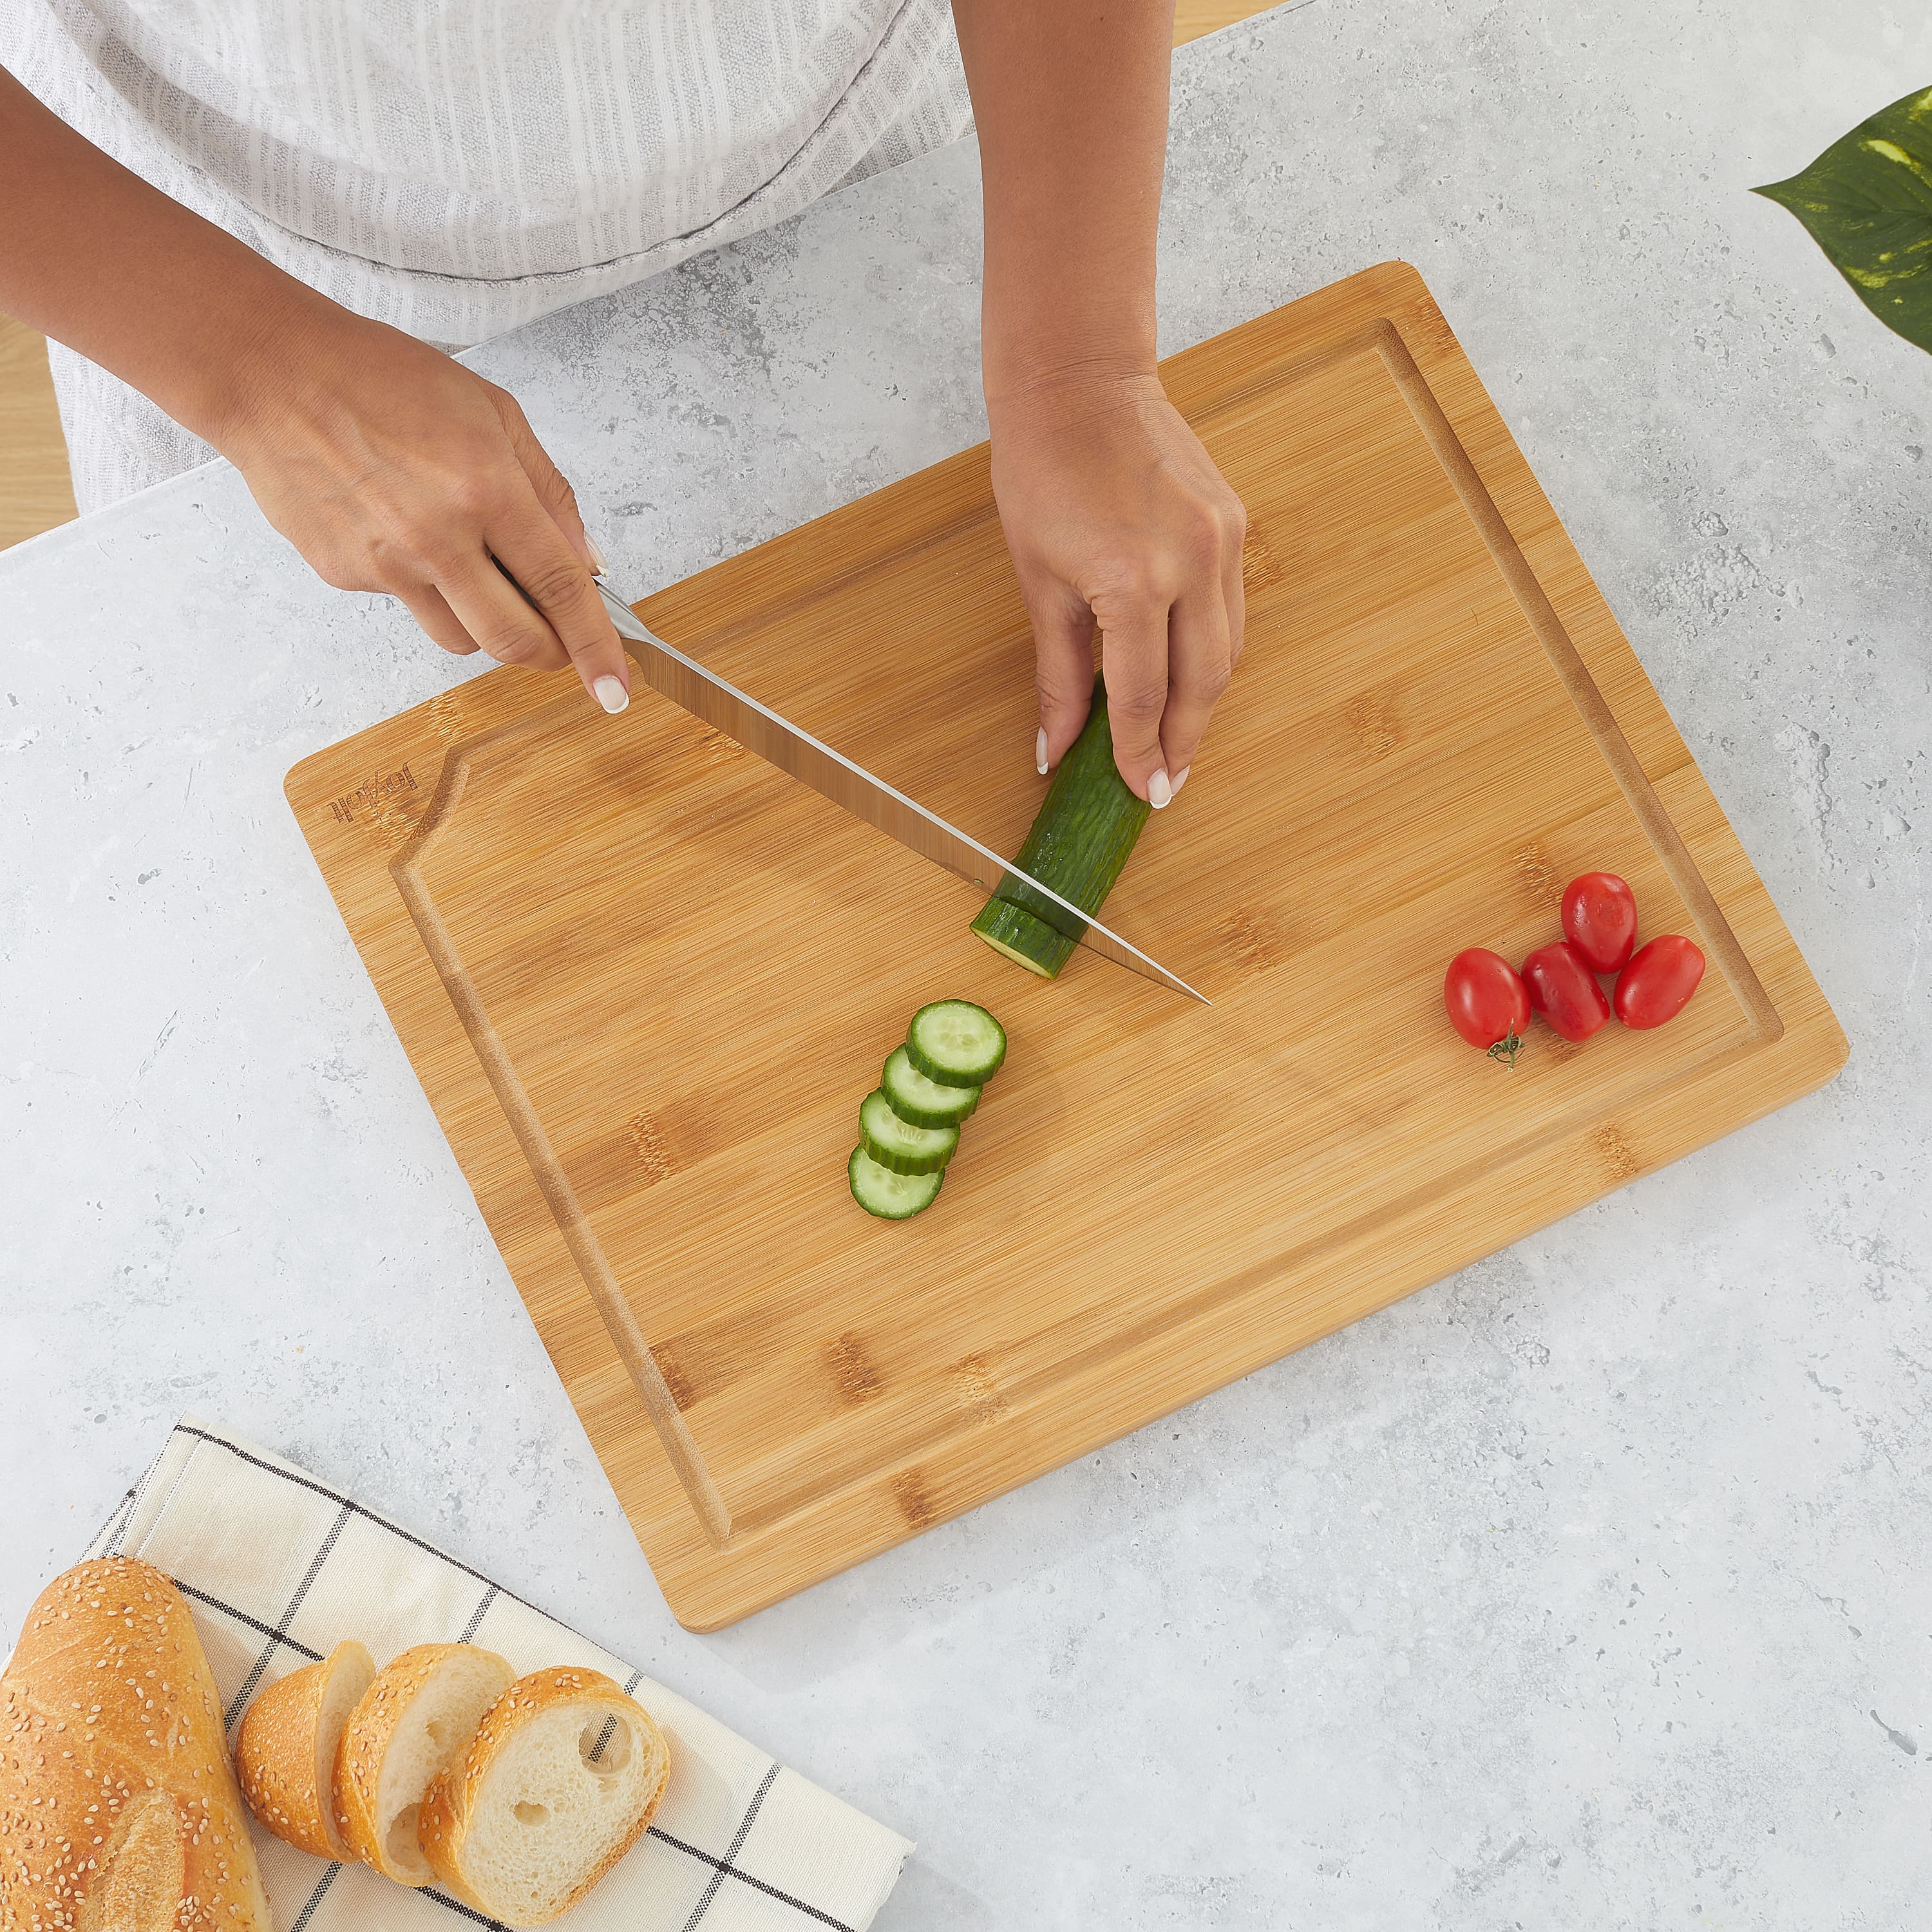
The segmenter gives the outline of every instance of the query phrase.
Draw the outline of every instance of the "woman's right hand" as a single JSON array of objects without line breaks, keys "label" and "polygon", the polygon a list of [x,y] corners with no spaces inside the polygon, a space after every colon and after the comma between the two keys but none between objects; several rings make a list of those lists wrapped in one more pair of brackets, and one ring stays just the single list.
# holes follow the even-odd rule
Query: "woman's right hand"
[{"label": "woman's right hand", "polygon": [[333,303],[111,160],[0,70],[0,306],[119,376],[236,464],[267,517],[329,584],[397,596],[444,649],[548,670],[571,664],[607,710],[628,702],[629,664],[590,578],[594,556],[569,490],[511,396],[434,350]]},{"label": "woman's right hand", "polygon": [[446,650],[544,670],[574,665],[586,688],[608,712],[628,704],[630,665],[592,579],[602,561],[584,530],[571,488],[541,446],[513,397],[444,355],[391,328],[320,302],[272,345],[273,373],[240,381],[212,440],[238,467],[262,512],[327,583],[344,590],[386,592],[402,600],[429,637]]}]

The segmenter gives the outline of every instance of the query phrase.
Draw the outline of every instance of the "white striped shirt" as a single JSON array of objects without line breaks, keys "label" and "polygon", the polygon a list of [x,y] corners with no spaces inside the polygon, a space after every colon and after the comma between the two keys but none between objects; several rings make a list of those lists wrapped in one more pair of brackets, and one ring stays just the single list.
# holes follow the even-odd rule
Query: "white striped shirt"
[{"label": "white striped shirt", "polygon": [[[785,218],[835,188],[954,138],[970,120],[948,0],[0,0],[0,62],[79,132],[156,186],[341,304],[444,346],[468,345]],[[55,354],[64,418],[88,394],[116,393]],[[154,479],[138,462],[112,494]]]}]

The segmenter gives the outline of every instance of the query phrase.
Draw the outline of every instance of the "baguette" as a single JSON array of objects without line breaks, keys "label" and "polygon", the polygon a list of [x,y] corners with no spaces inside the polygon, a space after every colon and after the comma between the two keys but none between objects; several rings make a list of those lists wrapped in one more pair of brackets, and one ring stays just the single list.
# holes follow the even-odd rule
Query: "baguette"
[{"label": "baguette", "polygon": [[566,1667],[540,1671],[518,1680],[485,1715],[466,1755],[435,1779],[424,1800],[418,1829],[422,1850],[447,1890],[473,1909],[513,1928],[541,1925],[572,1907],[638,1840],[658,1807],[670,1774],[670,1750],[662,1732],[646,1712],[602,1672]]},{"label": "baguette", "polygon": [[512,1669],[500,1655],[467,1644],[429,1643],[406,1649],[378,1673],[353,1709],[340,1739],[335,1766],[338,1828],[352,1856],[402,1885],[420,1888],[436,1876],[418,1842],[418,1818],[425,1791],[440,1771],[460,1759],[486,1712],[514,1681]]},{"label": "baguette", "polygon": [[185,1932],[219,1926],[225,1932],[272,1932],[272,1920],[226,1744],[220,1700],[186,1604],[170,1579],[144,1562],[116,1556],[86,1562],[56,1578],[35,1601],[0,1687],[0,1928],[77,1928],[77,1932]]},{"label": "baguette", "polygon": [[351,1639],[338,1645],[327,1657],[283,1677],[254,1700],[243,1720],[236,1742],[236,1766],[242,1790],[257,1820],[273,1834],[319,1858],[344,1862],[354,1857],[335,1820],[334,1772],[339,1742],[351,1713],[376,1674],[366,1646]]}]

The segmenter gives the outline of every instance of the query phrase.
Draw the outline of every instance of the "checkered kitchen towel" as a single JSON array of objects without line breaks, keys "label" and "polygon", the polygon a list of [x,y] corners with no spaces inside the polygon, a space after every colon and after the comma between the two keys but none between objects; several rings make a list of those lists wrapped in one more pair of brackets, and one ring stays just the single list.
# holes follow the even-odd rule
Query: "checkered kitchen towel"
[{"label": "checkered kitchen towel", "polygon": [[[586,1932],[865,1932],[892,1889],[912,1844],[772,1760],[693,1706],[449,1557],[287,1462],[191,1419],[182,1420],[155,1462],[86,1552],[139,1556],[173,1578],[187,1598],[226,1706],[230,1733],[262,1688],[353,1636],[383,1662],[410,1645],[428,1641],[470,1640],[502,1653],[519,1673],[557,1664],[581,1664],[608,1673],[647,1709],[670,1739],[673,1768],[666,1796],[644,1839],[559,1927]],[[257,1832],[257,1849],[278,1932],[452,1932],[498,1922],[431,1889],[412,1892],[358,1865],[326,1864]]]}]

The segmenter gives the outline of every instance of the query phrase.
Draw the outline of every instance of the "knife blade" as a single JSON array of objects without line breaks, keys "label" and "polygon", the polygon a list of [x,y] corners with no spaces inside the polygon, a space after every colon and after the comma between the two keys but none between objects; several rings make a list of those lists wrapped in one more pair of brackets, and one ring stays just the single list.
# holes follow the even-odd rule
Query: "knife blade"
[{"label": "knife blade", "polygon": [[1058,928],[1102,956],[1206,1005],[1212,1003],[1179,976],[1037,879],[662,640],[646,628],[603,576],[595,580],[614,626],[634,648],[633,656],[652,689],[909,849],[990,892],[1006,876],[1024,884],[1061,911]]}]

